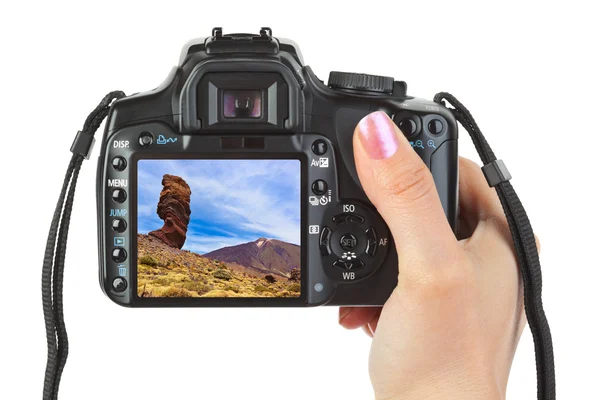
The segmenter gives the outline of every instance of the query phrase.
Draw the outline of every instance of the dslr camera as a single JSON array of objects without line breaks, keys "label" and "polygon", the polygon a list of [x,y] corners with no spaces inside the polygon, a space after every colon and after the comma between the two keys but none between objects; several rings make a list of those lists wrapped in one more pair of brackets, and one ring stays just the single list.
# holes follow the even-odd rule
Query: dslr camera
[{"label": "dslr camera", "polygon": [[259,34],[223,34],[222,28],[214,28],[211,36],[185,45],[179,63],[164,82],[154,90],[125,97],[112,104],[103,138],[97,178],[97,200],[99,236],[100,281],[104,292],[119,305],[137,307],[202,306],[254,306],[383,305],[397,284],[398,256],[388,228],[361,188],[353,158],[352,137],[357,122],[376,109],[386,112],[399,127],[432,173],[449,224],[456,230],[458,201],[458,128],[451,111],[433,102],[406,95],[407,85],[390,77],[331,71],[327,84],[320,80],[305,63],[295,42],[273,37],[270,28],[262,28]]}]

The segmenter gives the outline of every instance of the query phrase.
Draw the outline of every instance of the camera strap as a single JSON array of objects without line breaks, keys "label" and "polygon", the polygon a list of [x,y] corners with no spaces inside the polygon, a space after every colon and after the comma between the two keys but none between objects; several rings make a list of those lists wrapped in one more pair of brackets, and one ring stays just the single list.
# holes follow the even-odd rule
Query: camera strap
[{"label": "camera strap", "polygon": [[451,110],[457,120],[469,134],[484,165],[482,169],[489,186],[495,188],[507,219],[514,245],[524,287],[524,303],[526,315],[534,341],[537,377],[538,400],[552,400],[556,399],[555,386],[554,355],[550,329],[543,307],[542,298],[542,273],[534,233],[523,205],[509,181],[511,176],[503,162],[497,159],[480,129],[468,109],[452,95],[442,91],[434,97],[434,102],[445,105],[444,100],[452,106]]},{"label": "camera strap", "polygon": [[52,220],[46,247],[42,271],[42,298],[48,351],[43,394],[43,400],[56,400],[58,396],[58,390],[61,377],[66,361],[68,353],[68,341],[63,314],[63,276],[68,232],[76,185],[79,173],[83,160],[89,157],[94,141],[94,135],[108,113],[113,100],[125,97],[124,92],[116,91],[108,94],[87,118],[81,131],[79,131],[71,148],[73,155],[69,164],[59,198]]},{"label": "camera strap", "polygon": [[[503,162],[497,159],[468,109],[450,94],[443,92],[435,96],[434,101],[445,106],[444,100],[448,102],[455,117],[467,131],[471,137],[484,165],[482,169],[490,187],[495,187],[507,218],[520,268],[524,286],[524,302],[526,314],[533,337],[535,349],[539,400],[555,400],[554,357],[550,329],[543,308],[541,295],[542,283],[541,269],[534,234],[526,213],[518,197],[509,181],[511,177]],[[43,396],[43,400],[56,400],[62,373],[68,354],[68,342],[63,313],[63,278],[68,231],[78,175],[84,159],[89,159],[94,141],[94,134],[108,114],[112,101],[125,97],[122,91],[115,91],[107,94],[86,120],[82,130],[78,132],[71,148],[73,155],[70,161],[50,227],[42,269],[42,298],[48,350]]]}]

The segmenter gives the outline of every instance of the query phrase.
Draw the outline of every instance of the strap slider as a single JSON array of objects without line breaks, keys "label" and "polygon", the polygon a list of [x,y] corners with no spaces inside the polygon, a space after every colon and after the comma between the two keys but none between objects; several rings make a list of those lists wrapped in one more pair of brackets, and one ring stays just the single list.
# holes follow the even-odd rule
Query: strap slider
[{"label": "strap slider", "polygon": [[80,131],[79,130],[76,136],[71,147],[71,152],[77,155],[83,156],[85,159],[89,159],[95,142],[95,137],[91,134]]},{"label": "strap slider", "polygon": [[509,181],[512,177],[503,161],[501,160],[495,160],[490,163],[482,167],[483,173],[490,187],[494,187],[499,184],[505,182]]}]

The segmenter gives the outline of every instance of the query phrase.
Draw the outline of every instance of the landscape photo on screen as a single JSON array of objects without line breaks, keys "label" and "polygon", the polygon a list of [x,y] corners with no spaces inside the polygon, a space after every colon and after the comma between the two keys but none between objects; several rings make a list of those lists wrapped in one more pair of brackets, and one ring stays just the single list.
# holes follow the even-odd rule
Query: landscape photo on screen
[{"label": "landscape photo on screen", "polygon": [[159,297],[252,297],[299,297],[301,293],[301,256],[300,239],[301,235],[300,212],[301,164],[298,160],[164,160],[138,160],[137,261],[137,295],[142,298]]}]

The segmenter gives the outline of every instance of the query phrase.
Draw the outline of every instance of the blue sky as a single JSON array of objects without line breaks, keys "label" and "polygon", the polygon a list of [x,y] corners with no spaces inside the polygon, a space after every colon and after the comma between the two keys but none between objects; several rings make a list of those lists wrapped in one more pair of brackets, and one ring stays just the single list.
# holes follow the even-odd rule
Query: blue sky
[{"label": "blue sky", "polygon": [[299,160],[139,160],[138,165],[138,233],[145,233],[163,227],[163,222],[156,213],[156,209],[162,188],[161,180],[164,174],[170,174],[182,177],[191,188],[191,217],[186,240],[183,248],[201,254],[227,246],[254,241],[260,237],[273,238],[300,245],[300,173],[301,165]]}]

